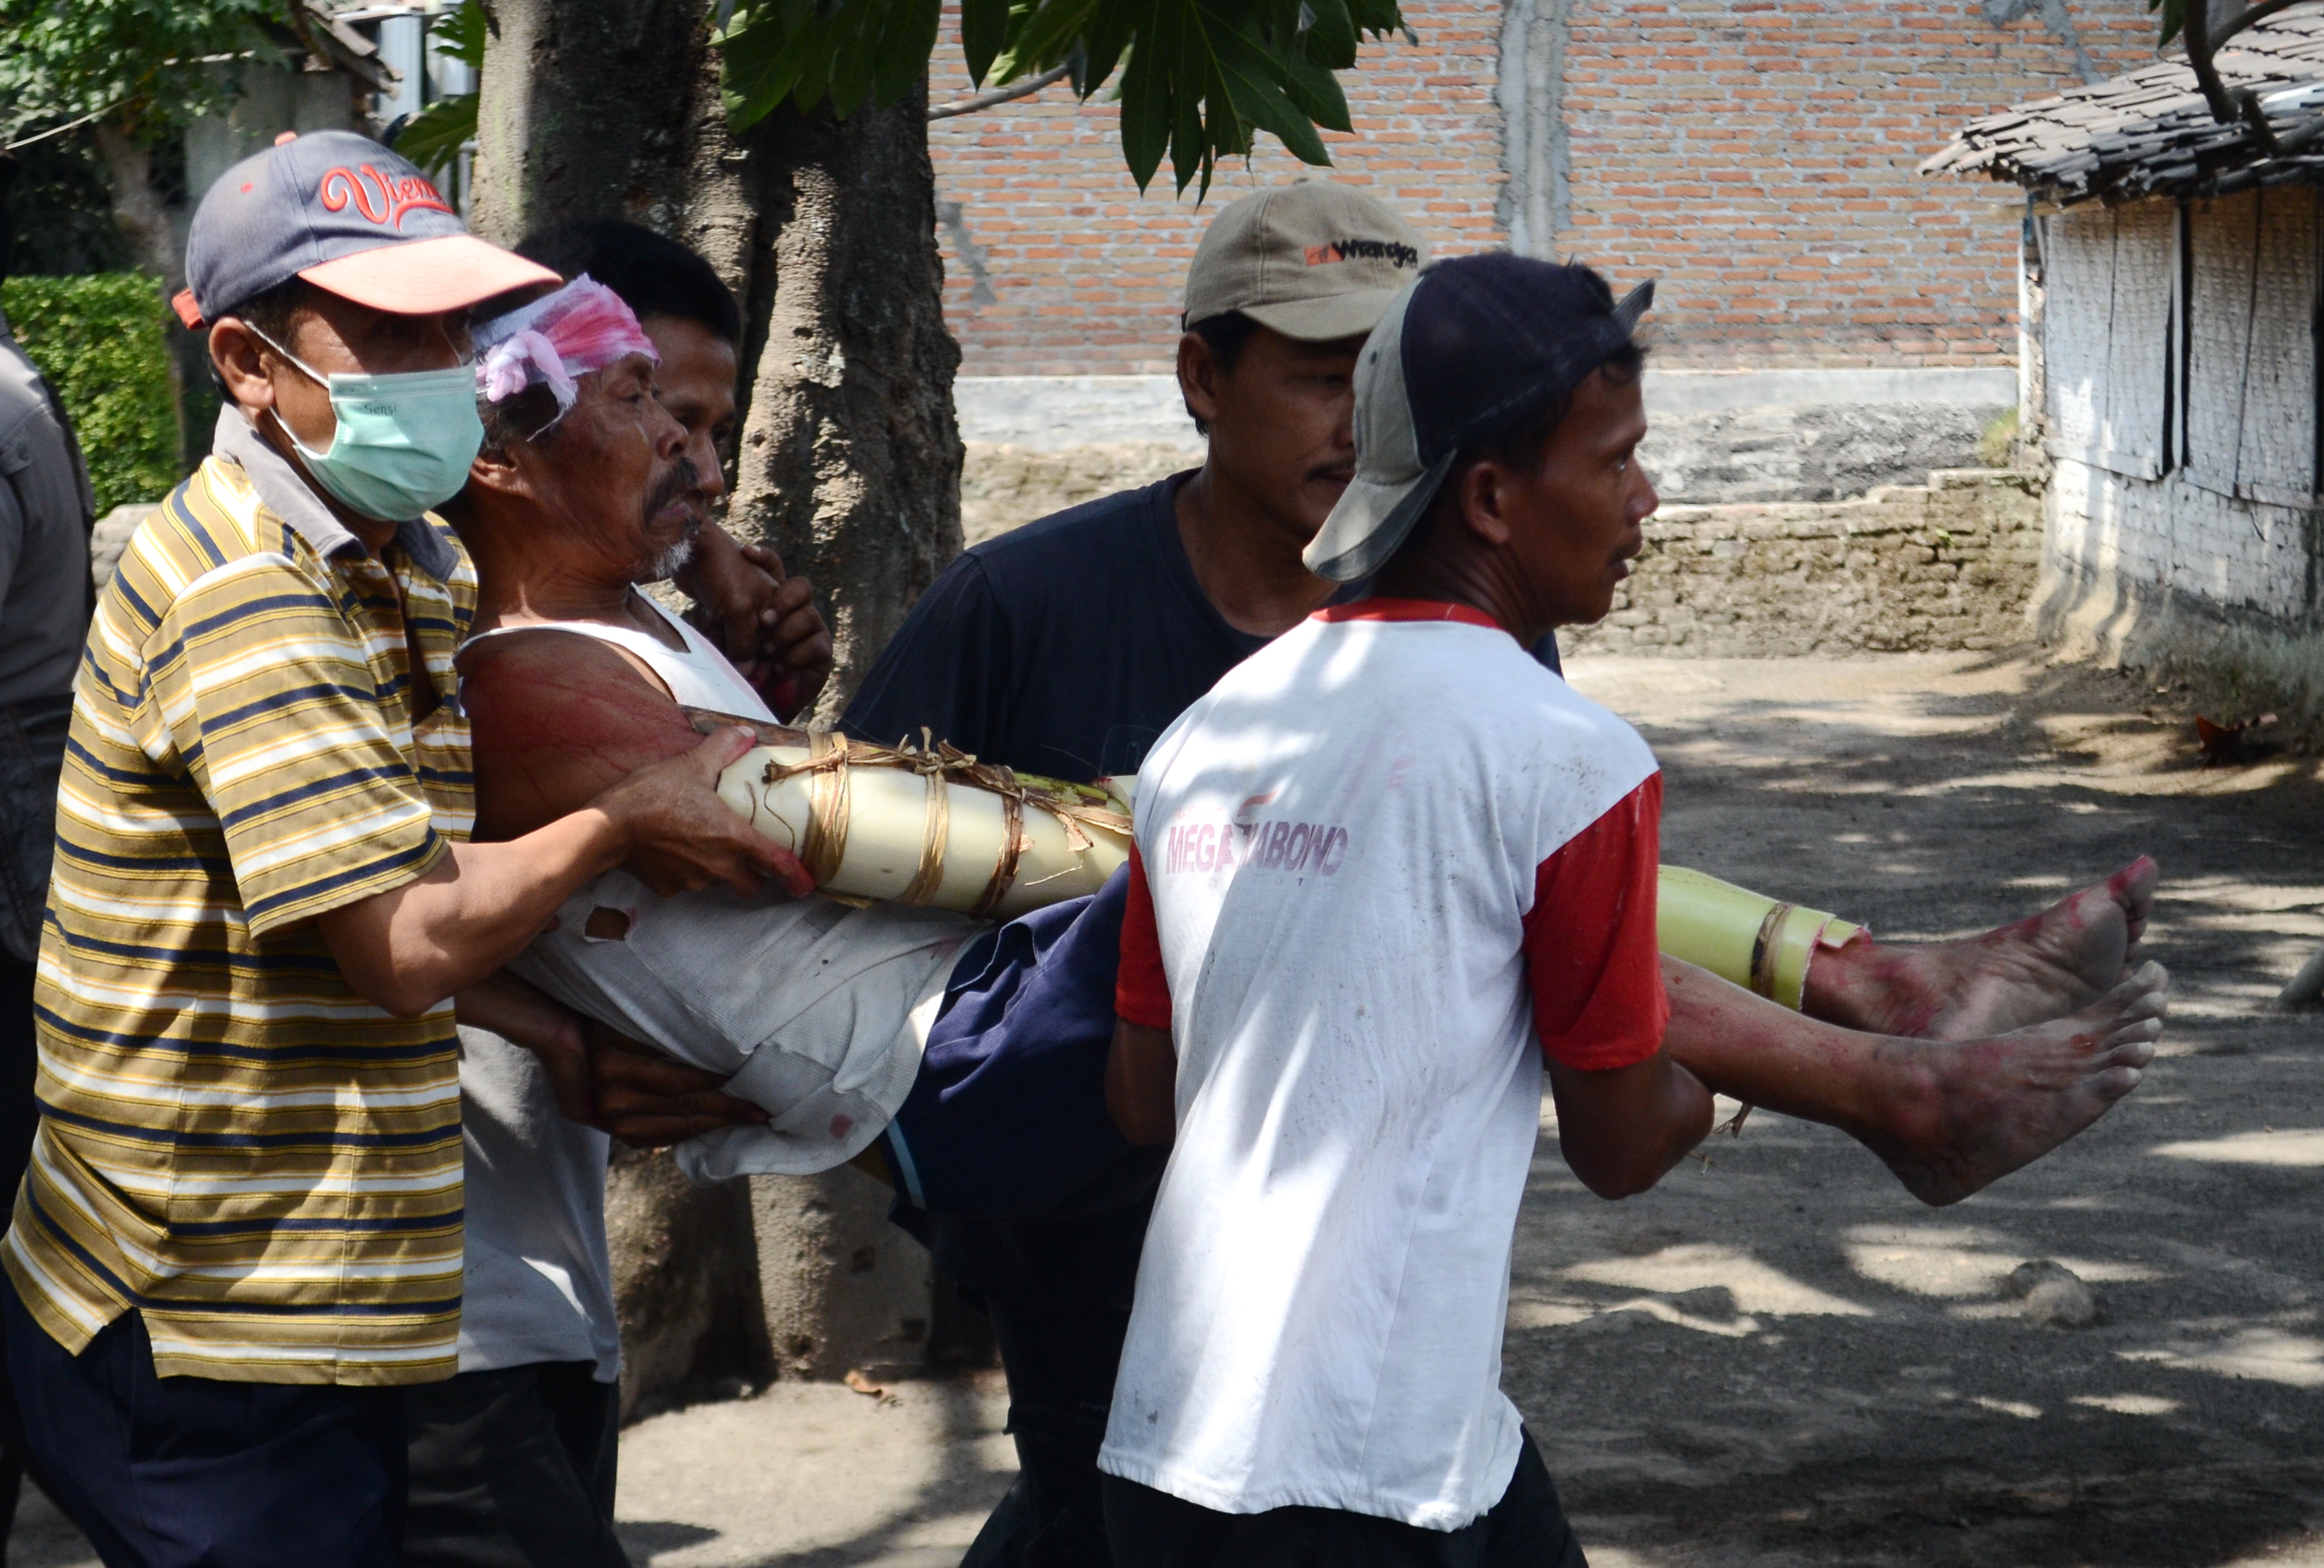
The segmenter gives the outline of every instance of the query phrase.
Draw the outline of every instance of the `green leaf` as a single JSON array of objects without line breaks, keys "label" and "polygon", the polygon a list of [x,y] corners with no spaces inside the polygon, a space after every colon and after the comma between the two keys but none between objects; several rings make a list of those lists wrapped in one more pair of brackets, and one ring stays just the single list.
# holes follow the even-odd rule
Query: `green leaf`
[{"label": "green leaf", "polygon": [[14,278],[0,284],[0,301],[24,351],[42,373],[75,424],[100,514],[119,504],[161,501],[176,481],[177,419],[171,389],[163,306],[154,280],[141,273]]},{"label": "green leaf", "polygon": [[478,95],[472,93],[438,100],[406,122],[393,142],[394,151],[433,176],[456,164],[461,147],[476,136]]},{"label": "green leaf", "polygon": [[[1174,176],[1180,194],[1199,176],[1198,199],[1207,195],[1218,152],[1240,152],[1247,141],[1222,84],[1214,80],[1208,41],[1202,37],[1198,15],[1187,0],[1160,0],[1159,10],[1177,13],[1176,50],[1171,154]],[[1210,113],[1206,122],[1204,112],[1206,98]]]},{"label": "green leaf", "polygon": [[887,31],[880,42],[873,91],[876,101],[883,105],[900,101],[926,77],[941,25],[941,0],[904,0],[891,14]]},{"label": "green leaf", "polygon": [[2185,18],[2183,0],[2148,0],[2148,10],[2160,13],[2161,33],[2158,42],[2158,49],[2166,47],[2183,32]]},{"label": "green leaf", "polygon": [[881,6],[858,0],[834,13],[829,23],[833,35],[825,53],[829,62],[827,92],[835,113],[843,119],[854,111],[871,93],[878,65],[878,47],[887,19]]},{"label": "green leaf", "polygon": [[1295,53],[1282,60],[1279,84],[1293,105],[1314,125],[1342,133],[1353,130],[1345,97],[1333,73],[1316,61]]},{"label": "green leaf", "polygon": [[740,13],[719,37],[722,57],[722,88],[731,125],[737,131],[746,130],[790,96],[806,59],[803,53],[788,48],[791,37],[779,14],[771,8]]},{"label": "green leaf", "polygon": [[1305,0],[1299,7],[1302,21],[1296,32],[1301,53],[1306,60],[1328,71],[1350,69],[1354,65],[1359,41],[1356,25],[1344,0]]},{"label": "green leaf", "polygon": [[465,0],[457,8],[443,14],[431,30],[441,51],[477,70],[483,69],[488,34],[488,22],[479,0]]},{"label": "green leaf", "polygon": [[1273,71],[1282,69],[1213,4],[1202,6],[1212,23],[1207,31],[1213,47],[1217,75],[1240,120],[1273,133],[1297,157],[1313,165],[1329,165],[1330,160],[1312,121],[1291,102],[1276,81]]},{"label": "green leaf", "polygon": [[[982,88],[1066,65],[1076,94],[1086,102],[1117,74],[1123,157],[1142,191],[1168,155],[1180,193],[1195,184],[1206,194],[1220,156],[1250,156],[1257,133],[1265,131],[1310,164],[1330,164],[1320,131],[1352,128],[1345,95],[1335,73],[1352,66],[1360,39],[1405,29],[1397,0],[962,0],[962,42],[972,80]],[[921,79],[936,33],[938,0],[743,0],[719,37],[727,112],[736,130],[746,128],[783,102],[811,110],[827,98],[843,116],[867,100],[894,103]]]},{"label": "green leaf", "polygon": [[1173,107],[1163,61],[1167,46],[1157,35],[1157,13],[1168,0],[1149,0],[1138,41],[1131,45],[1123,74],[1120,95],[1120,123],[1126,162],[1140,192],[1146,190],[1169,143]]},{"label": "green leaf", "polygon": [[964,50],[972,84],[982,88],[993,60],[1004,44],[1010,18],[1010,0],[962,0],[962,34]]},{"label": "green leaf", "polygon": [[1085,101],[1111,77],[1130,43],[1137,17],[1130,5],[1118,4],[1101,6],[1083,41],[1085,53],[1074,79],[1075,92]]},{"label": "green leaf", "polygon": [[759,0],[736,13],[715,41],[722,49],[723,88],[731,125],[744,130],[786,101],[810,111],[828,98],[834,113],[844,118],[868,101],[884,105],[899,101],[924,78],[940,21],[940,0]]},{"label": "green leaf", "polygon": [[1015,76],[1045,70],[1063,62],[1074,40],[1082,33],[1100,0],[1043,0],[1009,42],[1008,58],[999,79],[1002,84]]}]

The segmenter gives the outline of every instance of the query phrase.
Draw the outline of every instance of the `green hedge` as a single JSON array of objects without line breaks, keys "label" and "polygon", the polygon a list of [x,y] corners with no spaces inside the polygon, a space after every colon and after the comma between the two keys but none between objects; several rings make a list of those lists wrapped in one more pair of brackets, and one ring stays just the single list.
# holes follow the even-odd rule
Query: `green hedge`
[{"label": "green hedge", "polygon": [[0,282],[0,302],[21,345],[44,374],[73,420],[91,478],[99,516],[119,503],[160,501],[176,482],[178,438],[161,300],[154,281],[140,273],[116,273],[63,277],[18,277]]}]

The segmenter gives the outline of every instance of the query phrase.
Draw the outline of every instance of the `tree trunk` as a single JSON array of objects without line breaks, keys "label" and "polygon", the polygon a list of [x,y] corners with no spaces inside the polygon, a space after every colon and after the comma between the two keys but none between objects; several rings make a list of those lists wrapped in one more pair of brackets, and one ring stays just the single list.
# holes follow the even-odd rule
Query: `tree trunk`
[{"label": "tree trunk", "polygon": [[709,49],[709,8],[704,0],[483,0],[489,39],[481,78],[474,222],[478,232],[499,244],[514,244],[532,227],[569,218],[622,216],[674,234],[672,198],[681,197],[688,183],[688,139],[696,87]]},{"label": "tree trunk", "polygon": [[736,467],[732,523],[738,532],[763,539],[818,585],[834,632],[838,665],[816,716],[833,721],[914,602],[962,547],[958,499],[962,457],[951,393],[960,353],[943,324],[932,170],[927,152],[924,87],[889,109],[862,109],[846,121],[777,110],[746,136],[760,226],[751,274],[750,313],[765,335],[755,352]]},{"label": "tree trunk", "polygon": [[[484,0],[492,32],[482,82],[475,217],[480,232],[504,244],[545,223],[605,215],[627,217],[688,244],[709,259],[746,306],[742,420],[727,527],[775,546],[790,570],[811,576],[835,634],[839,663],[815,718],[832,721],[918,595],[960,549],[959,484],[962,457],[951,396],[959,355],[944,325],[924,88],[889,110],[862,109],[846,120],[779,110],[739,137],[726,126],[706,0]],[[927,1267],[859,1174],[842,1169],[815,1178],[753,1178],[757,1309],[782,1369],[794,1375],[835,1377],[863,1358],[911,1364],[924,1357],[930,1327]],[[614,1247],[624,1253],[738,1212],[717,1194],[688,1194],[637,1166],[616,1166],[609,1212],[622,1218]],[[625,1290],[669,1281],[668,1270],[616,1265]],[[658,1320],[646,1303],[623,1300],[624,1323]],[[697,1362],[674,1347],[656,1347],[659,1365]]]}]

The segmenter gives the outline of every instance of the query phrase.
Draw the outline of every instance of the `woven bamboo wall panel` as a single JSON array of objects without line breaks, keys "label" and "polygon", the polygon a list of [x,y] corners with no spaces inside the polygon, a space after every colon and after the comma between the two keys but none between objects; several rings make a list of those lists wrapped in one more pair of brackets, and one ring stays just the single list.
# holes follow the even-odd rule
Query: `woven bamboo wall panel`
[{"label": "woven bamboo wall panel", "polygon": [[2279,187],[2192,205],[2188,215],[2190,250],[2187,466],[2197,482],[2231,493],[2280,500],[2307,496],[2315,489],[2315,315],[2318,283],[2317,202],[2307,187]]},{"label": "woven bamboo wall panel", "polygon": [[2153,202],[2111,209],[2090,204],[2044,218],[2043,256],[2047,291],[2043,319],[2043,349],[2051,438],[2060,455],[2140,477],[2157,478],[2165,467],[2163,443],[2174,250],[2172,212],[2168,203]]}]

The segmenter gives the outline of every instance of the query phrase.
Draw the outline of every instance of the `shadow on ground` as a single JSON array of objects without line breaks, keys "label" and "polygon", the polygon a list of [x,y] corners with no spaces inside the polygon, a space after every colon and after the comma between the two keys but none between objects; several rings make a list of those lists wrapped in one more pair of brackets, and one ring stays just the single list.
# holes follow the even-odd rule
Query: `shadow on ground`
[{"label": "shadow on ground", "polygon": [[[2150,945],[2178,977],[2173,1031],[2139,1093],[2068,1148],[1953,1209],[1921,1207],[1865,1151],[1826,1130],[1760,1113],[1643,1198],[1607,1205],[1582,1192],[1545,1137],[1517,1237],[1504,1381],[1544,1447],[1598,1568],[2205,1568],[2324,1561],[2324,1305],[2319,1198],[2324,1195],[2324,1019],[2260,1010],[2324,931],[2324,791],[2306,759],[2199,770],[2186,714],[2129,678],[2004,658],[1895,656],[1783,661],[1576,659],[1575,684],[1640,724],[1666,765],[1665,858],[1868,921],[1886,939],[1961,936],[2016,916],[2149,851],[2166,872]],[[995,1379],[902,1384],[888,1400],[808,1384],[656,1416],[624,1434],[621,1526],[640,1568],[952,1568],[1015,1470]],[[2099,1294],[2104,1321],[2077,1332],[2032,1327],[2003,1281],[2022,1261],[2059,1260]],[[88,1560],[44,1518],[27,1560],[59,1568]]]},{"label": "shadow on ground", "polygon": [[[1665,859],[1864,919],[1891,938],[1964,935],[2026,910],[2149,851],[2167,879],[2148,945],[2177,976],[2175,1026],[2141,1092],[2067,1148],[1952,1209],[1921,1207],[1866,1152],[1828,1130],[1760,1114],[1643,1198],[1611,1206],[1589,1200],[1545,1139],[1518,1238],[1505,1384],[1528,1416],[1600,1568],[1814,1563],[2205,1565],[2324,1559],[2324,1320],[2318,1296],[2324,1132],[2319,1021],[2258,1011],[2324,930],[2324,796],[2307,761],[2202,771],[2180,715],[2139,711],[2156,695],[2124,678],[2002,659],[1934,657],[1822,661],[1576,660],[1575,684],[1640,724],[1666,765]],[[2106,1318],[2079,1332],[2031,1327],[2004,1280],[2036,1258],[2063,1261],[2099,1293]]]}]

